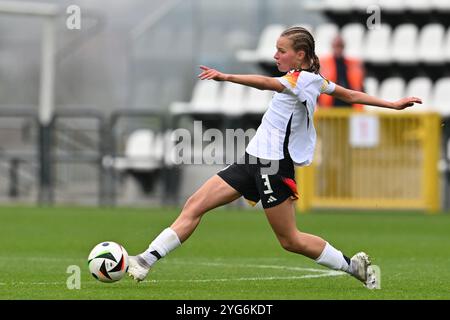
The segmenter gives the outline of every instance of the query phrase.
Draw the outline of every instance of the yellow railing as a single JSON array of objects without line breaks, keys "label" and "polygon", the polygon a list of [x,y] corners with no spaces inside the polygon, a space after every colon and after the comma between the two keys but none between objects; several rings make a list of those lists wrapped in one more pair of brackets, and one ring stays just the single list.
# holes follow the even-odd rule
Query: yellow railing
[{"label": "yellow railing", "polygon": [[431,212],[437,212],[440,206],[438,168],[440,137],[440,118],[438,114],[399,112],[366,113],[340,109],[318,110],[315,114],[315,125],[317,132],[317,143],[315,156],[312,166],[297,169],[297,178],[300,196],[298,207],[302,212],[314,208],[414,209],[421,209]]}]

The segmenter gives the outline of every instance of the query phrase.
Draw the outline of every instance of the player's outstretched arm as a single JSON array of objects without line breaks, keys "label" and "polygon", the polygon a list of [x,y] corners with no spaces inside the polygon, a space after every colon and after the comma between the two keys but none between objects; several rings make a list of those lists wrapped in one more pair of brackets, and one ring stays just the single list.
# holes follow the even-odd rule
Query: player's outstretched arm
[{"label": "player's outstretched arm", "polygon": [[402,110],[406,108],[411,107],[416,103],[422,104],[422,99],[415,97],[407,97],[394,102],[390,102],[376,97],[371,96],[365,93],[348,89],[338,85],[336,85],[336,89],[331,95],[338,99],[346,102],[350,104],[359,104],[370,105],[380,107],[393,109],[398,110]]},{"label": "player's outstretched arm", "polygon": [[214,69],[204,66],[199,66],[202,71],[197,77],[202,80],[206,80],[227,81],[239,84],[256,88],[262,90],[268,90],[280,92],[284,91],[284,86],[275,78],[257,75],[242,75],[228,74],[222,73]]}]

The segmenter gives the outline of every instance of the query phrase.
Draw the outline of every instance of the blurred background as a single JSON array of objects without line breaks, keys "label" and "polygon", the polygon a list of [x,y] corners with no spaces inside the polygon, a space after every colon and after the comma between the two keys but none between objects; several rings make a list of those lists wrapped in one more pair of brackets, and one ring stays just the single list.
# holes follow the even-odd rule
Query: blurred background
[{"label": "blurred background", "polygon": [[[298,172],[299,185],[305,187],[299,209],[324,208],[376,208],[417,209],[431,212],[450,209],[449,181],[450,141],[450,0],[361,0],[357,1],[245,0],[210,1],[204,0],[74,0],[20,1],[0,1],[0,203],[7,204],[145,206],[180,205],[209,177],[224,167],[225,163],[175,165],[167,155],[174,142],[168,138],[174,129],[184,128],[193,132],[195,120],[202,121],[203,129],[216,128],[223,132],[228,128],[256,129],[272,94],[228,84],[197,81],[198,65],[207,65],[229,73],[254,73],[278,76],[273,60],[277,38],[287,26],[302,25],[313,33],[325,77],[342,84],[391,101],[411,94],[423,98],[424,105],[401,113],[382,112],[366,106],[347,106],[337,101],[320,101],[317,113],[318,144],[314,165]],[[77,12],[68,10],[73,4],[79,8],[80,28],[70,28]],[[230,152],[225,145],[222,156]],[[195,147],[204,149],[204,141]]]}]

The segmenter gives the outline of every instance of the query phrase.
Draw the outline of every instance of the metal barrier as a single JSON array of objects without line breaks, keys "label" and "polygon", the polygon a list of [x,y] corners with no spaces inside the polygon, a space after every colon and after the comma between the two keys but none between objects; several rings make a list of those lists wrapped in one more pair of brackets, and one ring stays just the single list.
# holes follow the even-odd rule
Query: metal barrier
[{"label": "metal barrier", "polygon": [[440,206],[438,162],[440,155],[441,120],[438,114],[392,113],[373,113],[353,112],[349,110],[335,109],[331,110],[318,110],[315,115],[317,134],[317,145],[315,158],[311,166],[297,169],[300,195],[298,207],[302,212],[314,208],[419,209],[436,212]]},{"label": "metal barrier", "polygon": [[[61,201],[94,204],[102,205],[108,203],[105,189],[107,188],[106,179],[107,173],[103,164],[103,156],[107,151],[107,146],[104,142],[106,136],[110,135],[107,131],[107,120],[100,112],[89,109],[60,109],[55,113],[51,128],[51,139],[44,143],[52,143],[50,162],[48,168],[52,173],[50,193],[51,203]],[[88,125],[91,121],[93,124]]]},{"label": "metal barrier", "polygon": [[[3,124],[0,124],[0,130],[1,134],[0,141],[0,164],[6,167],[6,172],[0,170],[1,180],[0,189],[5,188],[6,194],[10,200],[23,202],[30,201],[34,201],[34,193],[39,192],[40,196],[40,184],[38,172],[40,171],[39,159],[37,150],[38,146],[33,139],[37,139],[39,128],[37,112],[31,109],[23,109],[17,108],[6,109],[2,108],[0,111],[0,119],[5,120],[8,125],[8,131],[5,135]],[[15,120],[22,122],[20,128],[15,127]],[[26,141],[24,143],[24,136]]]},{"label": "metal barrier", "polygon": [[[158,132],[165,133],[168,127],[166,117],[160,113],[144,110],[118,110],[107,116],[94,110],[76,108],[78,109],[59,109],[54,115],[50,123],[45,130],[39,124],[37,113],[33,110],[0,110],[0,119],[16,118],[22,121],[28,121],[34,128],[33,135],[29,140],[26,150],[13,150],[7,145],[0,145],[0,163],[3,177],[1,186],[5,194],[10,200],[23,201],[23,185],[37,193],[35,199],[40,205],[51,205],[55,203],[79,203],[112,206],[116,204],[117,198],[117,186],[119,181],[115,164],[118,158],[122,156],[119,144],[123,145],[127,135],[120,132],[118,123],[125,119],[132,119],[131,126],[139,125],[140,128],[146,128],[154,122],[158,128]],[[161,161],[161,179],[164,183],[163,194],[159,195],[162,203],[167,203],[167,194],[173,193],[177,182],[172,170],[168,170],[163,158]],[[18,133],[14,131],[9,138],[14,145],[15,140],[20,138]],[[32,166],[33,172],[29,173],[24,168]]]}]

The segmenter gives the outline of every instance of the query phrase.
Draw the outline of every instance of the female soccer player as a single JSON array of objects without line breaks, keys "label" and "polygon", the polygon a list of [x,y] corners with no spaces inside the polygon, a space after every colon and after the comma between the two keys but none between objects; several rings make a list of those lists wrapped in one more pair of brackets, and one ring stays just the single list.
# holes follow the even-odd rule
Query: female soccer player
[{"label": "female soccer player", "polygon": [[369,267],[371,263],[368,255],[363,252],[357,253],[350,259],[323,239],[317,236],[302,232],[297,229],[294,202],[297,198],[297,188],[295,182],[294,165],[301,166],[309,165],[312,161],[316,139],[313,116],[319,94],[327,94],[351,104],[362,104],[401,110],[422,102],[419,98],[414,97],[404,98],[395,102],[390,102],[339,86],[325,79],[319,74],[320,64],[315,51],[315,42],[310,32],[300,27],[291,27],[283,32],[277,41],[275,59],[280,72],[288,72],[285,76],[277,78],[255,75],[243,75],[225,74],[205,66],[200,67],[202,71],[198,76],[202,80],[228,81],[264,90],[270,90],[275,92],[256,134],[250,142],[242,159],[219,172],[211,178],[190,197],[175,222],[159,234],[143,253],[129,258],[129,275],[137,281],[144,280],[153,264],[186,241],[193,232],[206,212],[235,200],[242,196],[253,203],[261,202],[268,220],[277,238],[284,249],[313,259],[319,264],[335,270],[342,270],[361,281],[369,288],[374,288],[377,279]]}]

